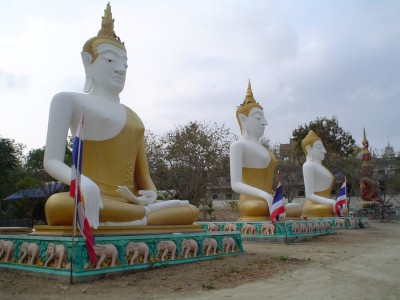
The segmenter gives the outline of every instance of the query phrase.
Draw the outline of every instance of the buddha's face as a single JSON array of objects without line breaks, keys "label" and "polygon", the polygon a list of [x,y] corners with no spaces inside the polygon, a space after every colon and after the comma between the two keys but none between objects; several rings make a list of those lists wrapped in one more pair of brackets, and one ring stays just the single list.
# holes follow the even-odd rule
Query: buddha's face
[{"label": "buddha's face", "polygon": [[307,154],[311,156],[312,158],[317,160],[320,161],[324,160],[326,152],[326,149],[325,149],[321,140],[316,140],[313,144],[313,146],[312,147],[308,146],[306,147],[307,151]]},{"label": "buddha's face", "polygon": [[261,138],[264,135],[265,127],[268,124],[265,118],[263,110],[257,107],[253,107],[250,111],[248,115],[245,119],[245,127],[247,130],[247,135],[250,136],[257,138]]},{"label": "buddha's face", "polygon": [[110,44],[103,43],[97,46],[98,56],[96,60],[92,63],[90,68],[92,77],[92,83],[94,90],[98,89],[103,90],[114,93],[119,93],[123,90],[125,82],[126,77],[127,61],[127,55],[126,51],[115,46]]}]

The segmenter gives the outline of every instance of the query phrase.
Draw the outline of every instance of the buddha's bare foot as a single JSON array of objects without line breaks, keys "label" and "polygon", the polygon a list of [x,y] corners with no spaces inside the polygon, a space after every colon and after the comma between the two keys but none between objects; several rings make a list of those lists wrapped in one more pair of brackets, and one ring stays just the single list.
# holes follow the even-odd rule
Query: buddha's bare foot
[{"label": "buddha's bare foot", "polygon": [[131,221],[123,222],[103,222],[99,225],[104,226],[138,226],[147,225],[147,219],[146,217],[142,218],[144,219]]}]

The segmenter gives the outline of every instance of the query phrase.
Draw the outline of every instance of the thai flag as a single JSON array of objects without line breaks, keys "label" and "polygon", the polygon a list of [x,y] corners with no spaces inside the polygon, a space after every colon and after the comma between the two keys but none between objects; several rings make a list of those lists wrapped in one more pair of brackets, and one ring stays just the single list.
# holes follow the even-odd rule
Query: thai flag
[{"label": "thai flag", "polygon": [[346,178],[345,178],[342,184],[340,189],[339,194],[336,200],[335,209],[337,216],[341,217],[342,215],[341,210],[347,206],[347,202],[346,195],[347,195],[346,188]]},{"label": "thai flag", "polygon": [[279,215],[285,212],[283,204],[283,195],[282,188],[280,180],[279,180],[275,195],[274,196],[270,210],[270,218],[271,222],[274,222],[279,220]]},{"label": "thai flag", "polygon": [[75,135],[72,156],[71,177],[70,192],[70,196],[75,199],[76,215],[76,224],[85,240],[89,260],[92,264],[96,264],[96,255],[94,249],[94,238],[92,237],[90,227],[87,219],[85,213],[82,203],[81,198],[80,183],[82,167],[83,139],[83,129],[84,119],[83,112]]}]

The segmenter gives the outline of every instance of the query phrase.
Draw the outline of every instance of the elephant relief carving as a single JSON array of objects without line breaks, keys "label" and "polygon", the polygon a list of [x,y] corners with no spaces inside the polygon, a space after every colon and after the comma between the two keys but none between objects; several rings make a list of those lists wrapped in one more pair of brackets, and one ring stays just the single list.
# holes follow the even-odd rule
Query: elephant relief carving
[{"label": "elephant relief carving", "polygon": [[223,247],[224,253],[229,253],[230,251],[232,254],[235,250],[235,240],[231,237],[224,237],[223,240]]},{"label": "elephant relief carving", "polygon": [[117,250],[114,244],[95,244],[94,248],[96,256],[100,257],[97,262],[96,269],[100,269],[101,265],[104,261],[107,258],[111,259],[110,267],[114,267],[117,260],[118,251]]},{"label": "elephant relief carving", "polygon": [[254,235],[256,233],[256,229],[255,225],[251,224],[247,224],[247,223],[243,225],[241,231],[242,234],[249,234]]},{"label": "elephant relief carving", "polygon": [[237,227],[236,224],[230,223],[226,224],[224,226],[224,231],[237,231]]},{"label": "elephant relief carving", "polygon": [[325,222],[324,225],[325,231],[329,232],[330,230],[330,223],[329,222]]},{"label": "elephant relief carving", "polygon": [[308,222],[307,227],[307,232],[309,233],[313,233],[315,228],[314,227],[314,223],[312,222]]},{"label": "elephant relief carving", "polygon": [[53,243],[49,243],[47,247],[46,253],[46,257],[47,259],[45,263],[44,267],[47,267],[49,263],[53,262],[52,261],[56,262],[57,259],[58,261],[56,268],[59,269],[61,268],[63,263],[66,263],[67,259],[67,250],[65,246],[66,245],[60,244],[57,245]]},{"label": "elephant relief carving", "polygon": [[300,227],[298,223],[293,223],[292,226],[292,230],[293,234],[299,234]]},{"label": "elephant relief carving", "polygon": [[176,244],[171,240],[167,240],[169,241],[160,241],[157,246],[157,257],[160,257],[160,261],[165,261],[167,257],[168,259],[168,254],[172,255],[171,256],[170,260],[174,260],[175,258],[176,248]]},{"label": "elephant relief carving", "polygon": [[323,225],[320,225],[323,223],[318,223],[317,221],[314,225],[314,230],[315,232],[319,232],[323,229]]},{"label": "elephant relief carving", "polygon": [[[126,263],[133,265],[135,261],[136,262],[139,263],[139,255],[143,255],[143,259],[142,263],[146,263],[148,262],[149,248],[147,244],[143,242],[129,242],[126,247],[125,250],[125,255],[124,255]],[[133,254],[129,261],[128,263],[128,260],[129,254]]]},{"label": "elephant relief carving", "polygon": [[352,228],[356,228],[357,227],[357,223],[358,223],[356,218],[352,218],[348,221],[350,222],[350,225]]},{"label": "elephant relief carving", "polygon": [[183,239],[181,245],[182,250],[181,253],[184,258],[188,258],[191,250],[193,252],[193,256],[191,257],[197,257],[198,247],[198,246],[197,242],[193,239]]},{"label": "elephant relief carving", "polygon": [[[8,262],[11,259],[13,259],[14,253],[13,255],[14,249],[14,245],[13,241],[10,241],[0,240],[0,256],[0,261],[4,262]],[[2,258],[4,259],[3,260],[1,260]],[[4,258],[3,258],[3,254],[4,256]]]},{"label": "elephant relief carving", "polygon": [[274,235],[275,233],[275,225],[273,223],[269,223],[268,225],[267,223],[266,230],[266,234],[269,235]]},{"label": "elephant relief carving", "polygon": [[208,226],[208,231],[220,231],[220,228],[217,224],[213,223],[209,223]]},{"label": "elephant relief carving", "polygon": [[217,241],[213,238],[205,238],[203,241],[203,253],[207,256],[211,255],[216,255],[217,247]]},{"label": "elephant relief carving", "polygon": [[336,226],[339,227],[345,227],[345,219],[343,218],[336,218],[335,223]]},{"label": "elephant relief carving", "polygon": [[23,242],[21,245],[21,247],[19,253],[19,264],[23,263],[26,260],[24,259],[28,259],[27,264],[30,265],[34,265],[34,264],[38,258],[39,250],[38,244],[34,243]]},{"label": "elephant relief carving", "polygon": [[302,223],[299,225],[299,230],[301,234],[305,234],[309,231],[307,231],[307,227],[306,224]]}]

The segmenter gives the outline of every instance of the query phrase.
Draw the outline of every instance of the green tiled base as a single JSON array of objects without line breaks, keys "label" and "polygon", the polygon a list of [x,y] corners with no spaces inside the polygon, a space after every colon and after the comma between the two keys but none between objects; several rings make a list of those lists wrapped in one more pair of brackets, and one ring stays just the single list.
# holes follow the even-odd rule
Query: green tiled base
[{"label": "green tiled base", "polygon": [[[148,234],[147,235],[95,236],[95,244],[113,244],[117,252],[115,265],[111,267],[111,258],[106,258],[99,269],[89,264],[84,239],[80,236],[74,238],[74,259],[72,275],[82,281],[92,280],[98,277],[97,275],[163,266],[168,265],[186,263],[202,260],[212,259],[223,256],[234,255],[243,252],[241,236],[239,232],[203,232],[194,233]],[[71,236],[56,236],[29,234],[0,234],[0,242],[4,245],[12,245],[12,250],[9,254],[8,261],[5,261],[7,252],[1,253],[0,262],[0,267],[64,276],[70,276],[71,272],[72,250]],[[133,254],[126,252],[128,243],[145,243],[149,250],[147,263],[143,263],[144,254],[140,254],[133,264],[129,264]],[[57,269],[58,258],[44,266],[48,258],[47,251],[50,243],[62,247],[66,252],[66,258],[61,264],[61,268]],[[37,248],[37,254],[33,259],[33,264],[29,265],[30,257],[19,263],[23,253],[20,253],[23,243],[29,243],[33,249]],[[177,246],[173,258],[170,252],[162,258],[163,251],[157,251],[157,247],[160,241],[171,241]],[[192,249],[185,259],[181,243],[185,240],[190,240],[198,245],[197,254]],[[210,248],[211,252],[207,253],[207,247],[203,247],[207,240],[204,239],[214,239],[216,249]],[[229,242],[234,244],[234,249],[226,249]]]},{"label": "green tiled base", "polygon": [[[274,233],[272,234],[266,230],[267,226],[272,223],[270,221],[238,222],[197,222],[201,225],[202,229],[210,231],[217,230],[225,231],[234,230],[241,232],[243,240],[264,240],[274,242],[280,242],[301,240],[301,239],[334,233],[336,229],[348,229],[361,228],[356,225],[359,221],[363,223],[365,227],[369,227],[367,218],[356,218],[350,217],[334,218],[310,218],[307,220],[287,220],[286,222],[280,221],[274,223]],[[338,219],[343,219],[343,221],[338,221]]]}]

